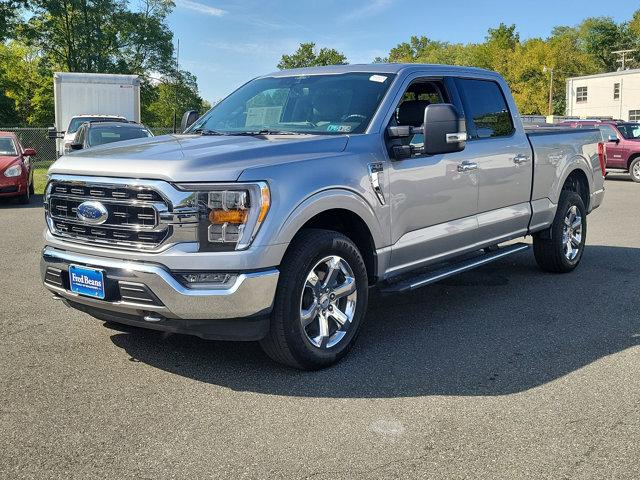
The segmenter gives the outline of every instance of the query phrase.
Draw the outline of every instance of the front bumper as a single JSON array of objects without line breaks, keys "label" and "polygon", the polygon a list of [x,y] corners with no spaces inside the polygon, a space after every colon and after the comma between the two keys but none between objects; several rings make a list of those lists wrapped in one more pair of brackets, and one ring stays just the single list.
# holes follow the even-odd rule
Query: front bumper
[{"label": "front bumper", "polygon": [[[167,268],[153,263],[128,261],[87,255],[46,247],[42,251],[41,272],[45,287],[64,300],[67,304],[104,320],[118,321],[155,329],[184,333],[192,333],[205,338],[256,339],[263,337],[269,325],[257,319],[265,319],[271,310],[279,276],[278,270],[274,268],[253,272],[239,274],[233,284],[226,288],[204,289],[188,288],[179,282]],[[87,297],[71,292],[69,288],[68,269],[71,264],[92,267],[104,270],[107,299],[101,300]],[[246,322],[255,324],[256,329],[246,332]],[[233,333],[237,324],[237,336]]]},{"label": "front bumper", "polygon": [[13,196],[22,195],[26,194],[28,186],[27,187],[28,183],[23,175],[16,177],[5,177],[0,174],[0,197],[6,197]]}]

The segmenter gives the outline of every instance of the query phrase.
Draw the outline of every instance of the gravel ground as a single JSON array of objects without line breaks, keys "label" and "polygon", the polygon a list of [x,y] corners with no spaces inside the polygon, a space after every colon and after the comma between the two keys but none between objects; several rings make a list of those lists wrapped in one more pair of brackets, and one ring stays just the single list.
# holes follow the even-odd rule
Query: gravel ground
[{"label": "gravel ground", "polygon": [[0,201],[0,351],[0,478],[150,478],[433,478],[640,479],[640,299],[638,281],[640,266],[640,186],[618,175],[606,181],[607,192],[604,205],[589,217],[588,248],[578,271],[562,276],[541,273],[528,252],[406,295],[373,300],[358,344],[342,364],[316,374],[292,371],[271,363],[255,343],[223,343],[105,324],[53,301],[40,284],[39,265],[43,211],[37,204],[28,208]]}]

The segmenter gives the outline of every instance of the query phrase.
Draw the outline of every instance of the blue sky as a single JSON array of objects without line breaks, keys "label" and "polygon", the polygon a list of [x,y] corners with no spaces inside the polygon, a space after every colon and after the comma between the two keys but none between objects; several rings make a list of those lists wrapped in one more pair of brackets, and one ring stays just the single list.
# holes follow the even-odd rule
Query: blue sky
[{"label": "blue sky", "polygon": [[282,54],[293,52],[300,42],[313,41],[319,46],[336,48],[347,56],[349,63],[369,63],[377,56],[385,56],[391,48],[414,35],[425,35],[433,39],[454,42],[471,42],[482,41],[488,29],[502,22],[509,24],[515,23],[522,38],[546,37],[555,25],[575,25],[585,17],[609,15],[617,21],[627,21],[640,6],[640,2],[628,1],[609,3],[598,0],[458,0],[454,1],[362,0],[175,0],[176,7],[168,20],[176,38],[180,39],[180,66],[197,75],[200,90],[204,98],[213,101],[221,98],[250,78],[273,71]]}]

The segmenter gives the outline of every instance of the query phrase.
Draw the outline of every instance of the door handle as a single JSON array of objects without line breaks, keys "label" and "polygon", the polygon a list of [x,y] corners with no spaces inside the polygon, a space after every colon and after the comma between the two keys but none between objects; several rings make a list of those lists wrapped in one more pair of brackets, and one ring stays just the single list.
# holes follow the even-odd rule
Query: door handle
[{"label": "door handle", "polygon": [[464,161],[462,163],[458,164],[457,168],[458,172],[467,172],[471,171],[479,169],[478,168],[478,164],[474,162]]},{"label": "door handle", "polygon": [[519,165],[528,162],[530,159],[530,157],[526,155],[520,154],[513,158],[513,162],[517,165]]}]

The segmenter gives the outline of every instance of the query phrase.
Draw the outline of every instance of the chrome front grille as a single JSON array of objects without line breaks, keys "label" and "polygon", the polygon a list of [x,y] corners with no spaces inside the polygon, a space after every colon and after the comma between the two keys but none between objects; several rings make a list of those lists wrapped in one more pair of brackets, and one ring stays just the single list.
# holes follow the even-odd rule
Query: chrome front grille
[{"label": "chrome front grille", "polygon": [[[107,179],[111,182],[104,182],[88,178],[76,179],[70,176],[54,176],[48,184],[45,199],[45,206],[48,226],[53,235],[84,243],[93,243],[128,249],[155,249],[173,242],[195,240],[197,236],[197,215],[189,215],[194,209],[189,203],[189,194],[178,191],[165,182],[151,181],[147,184],[117,179]],[[78,215],[78,208],[83,202],[98,202],[107,212],[106,219],[97,225]],[[175,223],[180,225],[179,235],[173,236]]]}]

